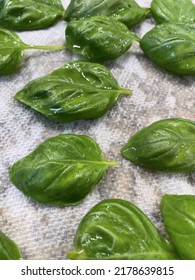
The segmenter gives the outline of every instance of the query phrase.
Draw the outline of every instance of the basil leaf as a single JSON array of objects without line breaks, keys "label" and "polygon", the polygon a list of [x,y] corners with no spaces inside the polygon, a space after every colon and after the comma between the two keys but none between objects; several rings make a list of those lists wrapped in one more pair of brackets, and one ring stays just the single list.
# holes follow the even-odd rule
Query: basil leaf
[{"label": "basil leaf", "polygon": [[116,20],[107,17],[101,16],[95,16],[80,20],[72,20],[68,25],[66,29],[66,47],[70,50],[87,58],[94,61],[103,61],[115,59],[121,55],[130,48],[134,40],[138,40],[135,34],[129,31],[127,27],[122,23]]},{"label": "basil leaf", "polygon": [[80,223],[74,239],[74,243],[75,251],[68,252],[67,256],[71,259],[95,259],[104,260],[113,259],[117,260],[121,259],[126,260],[152,259],[156,260],[169,259],[176,259],[177,257],[169,243],[164,238],[160,236],[152,223],[142,211],[134,205],[125,200],[117,199],[109,199],[100,202],[91,209],[85,216]]},{"label": "basil leaf", "polygon": [[195,6],[192,2],[191,0],[173,0],[175,1],[169,0],[160,0],[162,1],[157,0],[153,0],[151,4],[151,9],[152,15],[157,23],[172,22],[181,22],[188,23],[190,24],[195,23]]},{"label": "basil leaf", "polygon": [[94,16],[100,15],[105,16],[110,16],[122,22],[129,27],[131,27],[139,23],[144,20],[149,13],[150,9],[141,7],[133,0],[111,0],[113,1],[107,0],[71,0],[71,1],[65,12],[65,21],[69,21],[73,19],[79,19]]},{"label": "basil leaf", "polygon": [[21,63],[22,54],[22,50],[23,50],[25,46],[17,34],[14,33],[6,30],[0,29],[0,75],[4,75],[13,73],[18,70],[19,67]]},{"label": "basil leaf", "polygon": [[165,225],[165,227],[173,243],[178,254],[182,259],[195,260],[195,195],[164,195],[161,204],[161,211]]},{"label": "basil leaf", "polygon": [[99,146],[89,137],[82,135],[73,135],[69,134],[65,135],[62,134],[48,139],[39,146],[30,154],[13,165],[10,170],[10,178],[14,185],[26,195],[42,203],[51,204],[60,206],[77,204],[82,201],[85,197],[102,178],[106,170],[109,165],[115,165],[115,163],[106,161]]},{"label": "basil leaf", "polygon": [[7,75],[12,74],[18,70],[21,65],[23,52],[26,49],[31,49],[54,50],[60,50],[64,49],[64,46],[34,46],[23,43],[17,34],[13,32],[9,31],[5,29],[0,29],[0,75]]},{"label": "basil leaf", "polygon": [[30,106],[47,117],[60,122],[68,122],[83,119],[93,119],[101,116],[114,105],[121,94],[131,94],[130,90],[120,88],[117,82],[109,70],[102,65],[88,62],[72,62],[65,65],[65,66],[57,70],[46,76],[33,81],[26,85],[21,91],[16,94],[16,99]]},{"label": "basil leaf", "polygon": [[20,252],[16,244],[2,232],[0,230],[0,260],[17,260],[22,259],[21,253]]},{"label": "basil leaf", "polygon": [[166,119],[158,121],[143,129],[136,133],[123,148],[121,151],[122,156],[138,165],[153,169],[165,171],[187,172],[191,172],[195,171],[195,122],[189,120],[173,118],[171,119]]},{"label": "basil leaf", "polygon": [[61,18],[63,18],[64,12],[65,12],[60,0],[38,0],[40,1],[34,0],[1,0],[0,7],[0,26],[10,29],[21,30],[29,30],[40,29],[48,27],[53,24]]},{"label": "basil leaf", "polygon": [[144,53],[152,62],[170,72],[174,73],[178,75],[195,75],[195,28],[193,25],[189,25],[176,23],[165,23],[157,26],[147,33],[145,35],[141,40],[140,45]]}]

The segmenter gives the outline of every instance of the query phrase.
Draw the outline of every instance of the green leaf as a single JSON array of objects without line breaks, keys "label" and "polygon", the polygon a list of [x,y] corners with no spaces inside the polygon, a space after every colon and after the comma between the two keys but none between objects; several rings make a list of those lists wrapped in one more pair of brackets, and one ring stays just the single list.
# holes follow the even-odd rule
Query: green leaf
[{"label": "green leaf", "polygon": [[171,119],[166,119],[158,121],[145,128],[144,128],[136,133],[123,148],[121,151],[122,156],[136,164],[149,168],[159,170],[166,171],[187,172],[191,172],[195,171],[195,122],[189,120],[173,118]]},{"label": "green leaf", "polygon": [[64,12],[65,12],[60,0],[38,0],[40,1],[34,0],[1,0],[0,7],[0,26],[8,29],[21,30],[29,30],[40,29],[48,27],[53,24],[64,16]]},{"label": "green leaf", "polygon": [[157,0],[153,0],[151,4],[151,9],[152,15],[157,23],[172,22],[180,22],[192,24],[195,23],[195,6],[192,2],[191,0],[173,0],[175,1],[169,0],[160,0],[162,1]]},{"label": "green leaf", "polygon": [[130,90],[120,88],[117,82],[109,70],[102,65],[88,62],[72,62],[65,65],[65,66],[57,70],[46,76],[33,81],[26,85],[21,91],[16,94],[16,99],[30,106],[39,112],[50,118],[60,122],[69,122],[82,119],[92,119],[100,117],[104,114],[114,105],[121,94],[131,94]]},{"label": "green leaf", "polygon": [[195,26],[178,23],[165,23],[157,26],[147,33],[145,35],[140,41],[140,45],[144,53],[152,62],[166,70],[170,72],[174,73],[178,75],[195,75]]},{"label": "green leaf", "polygon": [[84,19],[78,20],[72,20],[68,25],[66,29],[66,47],[70,50],[87,58],[94,61],[103,61],[110,60],[114,59],[118,57],[128,50],[132,44],[134,40],[138,40],[135,34],[129,31],[127,27],[122,23],[116,20],[107,17],[101,16],[95,16]]},{"label": "green leaf", "polygon": [[195,260],[195,195],[164,195],[161,204],[161,211],[165,225],[165,227],[178,254],[182,259],[191,260]]},{"label": "green leaf", "polygon": [[17,260],[22,259],[22,256],[16,244],[9,238],[3,233],[0,230],[0,260]]},{"label": "green leaf", "polygon": [[171,246],[164,238],[160,236],[152,223],[142,211],[134,205],[125,200],[117,199],[109,199],[100,202],[91,209],[82,220],[79,225],[74,240],[75,251],[68,252],[67,256],[71,259],[82,259],[117,260],[121,259],[125,260],[152,260],[175,259],[177,258]]},{"label": "green leaf", "polygon": [[29,155],[14,164],[10,170],[10,178],[14,185],[26,195],[42,203],[51,204],[61,206],[79,204],[85,197],[102,178],[103,177],[108,166],[117,164],[114,162],[107,162],[104,157],[100,148],[91,138],[83,135],[62,134],[48,139],[39,146]]},{"label": "green leaf", "polygon": [[112,17],[122,22],[129,27],[131,27],[139,23],[144,20],[149,13],[150,9],[141,7],[133,0],[111,0],[113,1],[107,0],[71,0],[71,1],[65,12],[65,20],[69,21],[73,19],[79,19],[88,17],[93,16],[99,16],[97,15]]},{"label": "green leaf", "polygon": [[7,75],[15,73],[19,68],[21,66],[23,51],[26,49],[31,49],[54,50],[60,50],[64,49],[64,46],[34,46],[23,43],[17,34],[8,30],[4,29],[0,29],[0,75]]},{"label": "green leaf", "polygon": [[18,70],[19,66],[20,67],[22,55],[23,47],[24,49],[25,45],[20,39],[18,35],[14,33],[7,30],[0,29],[0,75],[12,74],[13,73]]}]

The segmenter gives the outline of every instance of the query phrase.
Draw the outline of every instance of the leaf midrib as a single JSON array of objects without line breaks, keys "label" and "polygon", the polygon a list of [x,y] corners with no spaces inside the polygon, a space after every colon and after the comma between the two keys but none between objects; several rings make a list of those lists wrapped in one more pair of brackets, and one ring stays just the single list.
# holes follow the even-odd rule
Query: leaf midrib
[{"label": "leaf midrib", "polygon": [[68,160],[47,160],[45,161],[46,165],[48,163],[61,164],[65,164],[69,163],[76,164],[82,163],[86,164],[101,165],[105,166],[106,164],[106,166],[111,165],[116,165],[116,162],[110,161],[100,161],[80,160],[82,159],[76,160],[72,159],[72,160],[70,159],[66,159]]},{"label": "leaf midrib", "polygon": [[[121,258],[125,260],[125,259],[128,260],[132,260],[134,259],[135,261],[135,257],[140,256],[163,256],[161,257],[166,256],[173,256],[173,257],[168,259],[172,260],[170,259],[174,260],[177,258],[175,257],[174,259],[174,251],[173,253],[171,252],[158,252],[148,251],[148,252],[132,253],[121,254],[120,255],[120,260]],[[115,255],[117,254],[113,255],[113,257],[118,256],[116,255],[119,255],[119,254]],[[167,261],[167,258],[163,258],[162,257],[162,261],[164,259],[164,260],[166,259]],[[107,260],[110,258],[105,258],[103,259]],[[127,256],[129,258],[123,258]],[[150,259],[148,258],[144,259],[146,260]],[[114,260],[116,258],[111,258]],[[93,259],[95,258],[91,258],[89,259]]]},{"label": "leaf midrib", "polygon": [[93,92],[97,91],[106,91],[104,92],[111,91],[116,92],[118,95],[123,94],[130,94],[133,92],[129,89],[122,88],[120,87],[115,87],[106,88],[96,87],[95,83],[94,86],[91,86],[91,82],[88,86],[88,84],[80,83],[76,82],[78,81],[74,81],[74,83],[64,81],[63,79],[58,79],[56,76],[55,79],[52,79],[52,76],[51,79],[47,79],[51,82],[55,82],[59,83],[59,81],[63,83],[63,84],[67,84],[72,87],[75,88],[77,86],[82,89],[86,89],[86,88]]}]

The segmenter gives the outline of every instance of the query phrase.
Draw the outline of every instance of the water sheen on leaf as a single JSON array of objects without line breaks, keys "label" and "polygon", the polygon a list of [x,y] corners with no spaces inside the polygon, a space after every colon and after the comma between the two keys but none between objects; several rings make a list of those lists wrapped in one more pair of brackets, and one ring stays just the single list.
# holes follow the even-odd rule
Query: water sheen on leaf
[{"label": "water sheen on leaf", "polygon": [[80,223],[74,239],[74,243],[75,251],[71,251],[67,254],[70,259],[74,259],[119,260],[151,260],[176,259],[177,257],[169,243],[162,237],[161,237],[152,223],[142,211],[134,205],[125,200],[117,199],[109,199],[102,201],[93,207],[85,216]]},{"label": "water sheen on leaf", "polygon": [[0,26],[8,29],[21,30],[31,30],[40,29],[48,27],[53,24],[61,18],[62,18],[65,12],[60,0],[4,0],[0,0]]},{"label": "water sheen on leaf", "polygon": [[18,70],[21,64],[22,52],[25,45],[20,39],[18,35],[14,33],[4,29],[0,29],[0,75],[4,75],[11,74]]},{"label": "water sheen on leaf", "polygon": [[123,148],[121,151],[122,156],[136,164],[149,168],[156,170],[182,172],[191,172],[195,171],[195,122],[189,120],[183,119],[171,118],[173,119],[166,119],[158,121],[145,128],[142,129],[135,134]]},{"label": "water sheen on leaf", "polygon": [[162,1],[157,0],[153,0],[151,4],[151,9],[152,15],[157,23],[172,22],[180,22],[192,24],[195,23],[195,6],[192,2],[191,0],[160,0]]},{"label": "water sheen on leaf", "polygon": [[65,12],[65,20],[69,21],[73,19],[79,19],[88,17],[93,16],[101,15],[103,16],[112,17],[122,22],[129,27],[131,27],[139,23],[144,20],[149,13],[150,10],[147,8],[143,8],[138,5],[136,1],[132,0],[111,0],[113,1],[107,0],[71,0],[71,1]]},{"label": "water sheen on leaf", "polygon": [[13,165],[10,170],[10,178],[14,185],[26,195],[40,202],[47,204],[51,204],[61,206],[79,204],[85,197],[102,178],[103,177],[108,166],[117,164],[114,162],[110,162],[106,161],[101,150],[96,142],[89,137],[84,135],[63,134],[48,139],[40,145],[30,154]]},{"label": "water sheen on leaf", "polygon": [[101,62],[114,59],[120,56],[129,49],[133,42],[138,39],[134,33],[130,32],[128,28],[122,23],[114,19],[103,16],[95,16],[84,19],[78,20],[74,20],[70,21],[66,29],[66,47],[70,50],[87,58],[92,61],[99,61]]},{"label": "water sheen on leaf", "polygon": [[17,99],[43,114],[49,118],[61,122],[69,122],[82,119],[92,119],[100,117],[104,114],[114,105],[121,94],[130,94],[132,91],[120,88],[117,82],[109,70],[102,65],[96,63],[84,62],[71,62],[60,68],[46,76],[33,81],[26,85],[21,91],[16,94]]},{"label": "water sheen on leaf", "polygon": [[171,238],[172,243],[173,243],[178,254],[182,259],[189,260],[195,260],[195,195],[164,195],[161,204],[161,211],[166,230]]},{"label": "water sheen on leaf", "polygon": [[16,244],[2,232],[0,230],[0,260],[17,260],[22,259],[22,256]]},{"label": "water sheen on leaf", "polygon": [[152,62],[166,70],[175,74],[180,75],[195,75],[195,26],[179,23],[165,23],[157,26],[144,35],[140,42],[140,45],[144,53]]}]

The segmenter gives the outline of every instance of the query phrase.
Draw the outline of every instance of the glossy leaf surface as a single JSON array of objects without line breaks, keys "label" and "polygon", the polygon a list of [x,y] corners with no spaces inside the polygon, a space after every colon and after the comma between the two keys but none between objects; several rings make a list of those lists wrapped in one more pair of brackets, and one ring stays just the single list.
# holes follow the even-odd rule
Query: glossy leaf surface
[{"label": "glossy leaf surface", "polygon": [[151,4],[151,9],[152,15],[156,21],[157,23],[172,22],[180,22],[192,24],[195,23],[195,6],[192,2],[191,0],[173,0],[175,1],[169,0],[160,0],[162,1],[157,0],[153,0]]},{"label": "glossy leaf surface", "polygon": [[32,49],[51,50],[60,50],[64,49],[64,46],[35,46],[26,44],[22,42],[22,41],[16,33],[5,29],[0,29],[0,75],[8,75],[14,73],[18,70],[21,65],[22,60],[23,50],[28,49]]},{"label": "glossy leaf surface", "polygon": [[77,204],[82,201],[85,197],[102,178],[106,170],[109,165],[114,165],[115,163],[106,161],[97,143],[87,136],[81,135],[64,134],[48,139],[39,146],[29,155],[14,164],[10,170],[10,178],[14,185],[26,195],[31,197],[39,202],[57,205],[61,206],[66,205],[72,205]]},{"label": "glossy leaf surface", "polygon": [[144,53],[152,62],[166,70],[175,74],[180,75],[195,75],[195,26],[191,25],[181,24],[177,23],[165,23],[157,26],[147,33],[145,34],[140,43],[140,45]]},{"label": "glossy leaf surface", "polygon": [[136,1],[132,0],[111,0],[113,1],[107,0],[72,0],[66,10],[65,16],[65,20],[69,21],[73,19],[79,19],[94,16],[100,15],[105,16],[112,17],[122,22],[129,27],[131,27],[139,23],[144,20],[149,13],[150,10],[147,8],[143,8],[138,5]]},{"label": "glossy leaf surface", "polygon": [[159,260],[166,259],[173,259],[177,258],[170,245],[165,239],[160,236],[152,223],[142,211],[134,205],[126,201],[119,199],[110,199],[102,201],[93,207],[85,216],[80,223],[75,236],[74,243],[75,251],[68,252],[68,257],[71,259],[94,259],[105,260],[111,259],[115,260],[124,259],[134,260],[149,259]]},{"label": "glossy leaf surface", "polygon": [[195,260],[195,195],[164,195],[161,204],[161,210],[165,226],[166,229],[171,239],[171,240],[175,247],[178,254],[182,259]]},{"label": "glossy leaf surface", "polygon": [[60,0],[38,0],[40,1],[34,0],[0,0],[0,26],[8,29],[21,30],[30,30],[46,28],[54,23],[58,20],[63,17],[64,13],[64,9],[62,5]]},{"label": "glossy leaf surface", "polygon": [[65,65],[65,66],[44,77],[40,78],[29,83],[26,87],[16,94],[16,98],[20,101],[30,106],[34,109],[40,112],[46,116],[57,121],[64,122],[68,122],[83,119],[93,119],[101,116],[115,104],[119,96],[124,93],[128,95],[132,91],[120,88],[117,82],[109,70],[102,65],[88,62],[72,62]]},{"label": "glossy leaf surface", "polygon": [[135,34],[129,31],[127,27],[122,23],[116,20],[107,17],[101,16],[94,16],[89,18],[78,20],[72,20],[68,25],[66,29],[66,47],[70,50],[87,58],[93,61],[103,61],[110,60],[114,59],[118,57],[128,50],[132,44],[134,40],[138,40]]},{"label": "glossy leaf surface", "polygon": [[121,152],[122,156],[138,165],[153,169],[165,171],[188,172],[195,171],[195,122],[189,120],[172,118],[174,119],[166,119],[158,121],[145,128],[144,128],[136,133],[123,148]]},{"label": "glossy leaf surface", "polygon": [[0,75],[5,75],[13,73],[18,70],[19,66],[20,67],[22,55],[22,51],[25,46],[17,34],[14,33],[7,30],[1,29],[0,30]]},{"label": "glossy leaf surface", "polygon": [[0,260],[17,260],[22,259],[21,253],[20,252],[16,244],[2,232],[0,230]]}]

